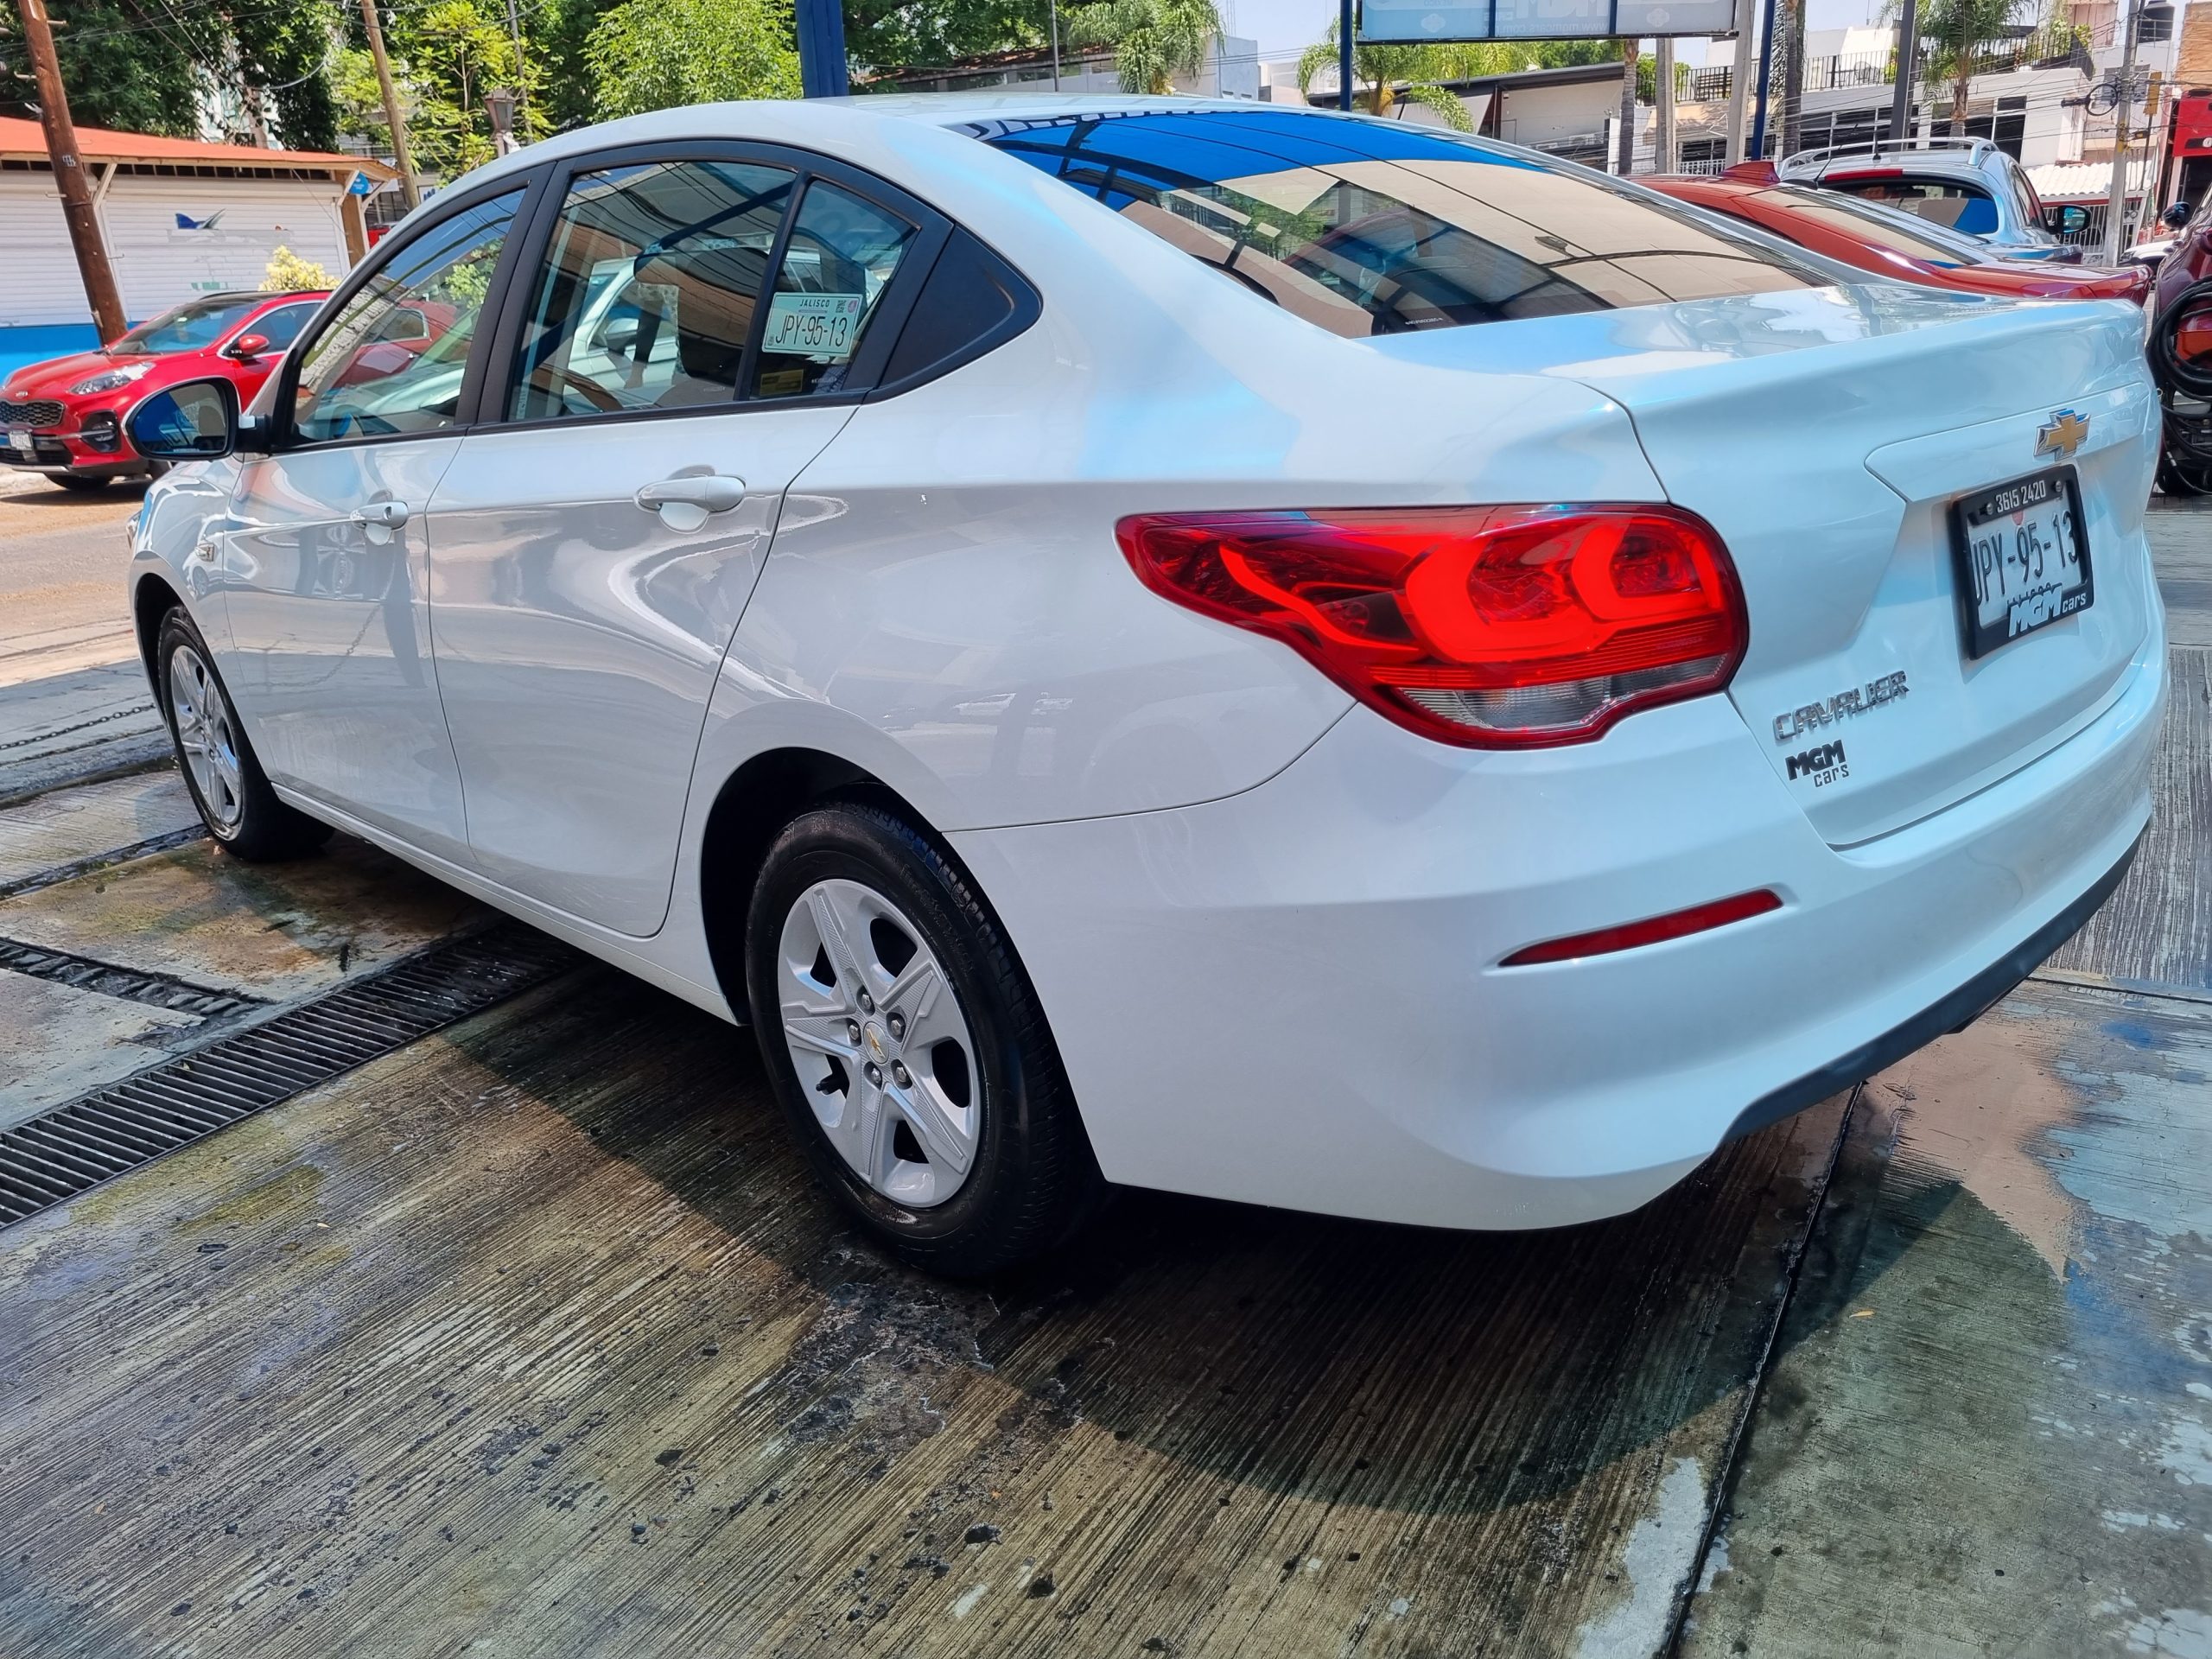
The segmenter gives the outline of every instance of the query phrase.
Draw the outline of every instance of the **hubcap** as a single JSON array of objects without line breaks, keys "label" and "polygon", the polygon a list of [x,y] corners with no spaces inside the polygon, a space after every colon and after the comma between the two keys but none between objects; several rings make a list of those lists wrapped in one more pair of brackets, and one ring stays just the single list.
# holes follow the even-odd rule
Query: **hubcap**
[{"label": "hubcap", "polygon": [[833,879],[808,887],[786,917],[779,944],[779,992],[785,1041],[817,1121],[841,1157],[874,1191],[906,1207],[919,1209],[945,1203],[962,1187],[973,1163],[980,1121],[980,1078],[971,1035],[952,986],[924,936],[888,899],[856,881]]},{"label": "hubcap", "polygon": [[211,671],[194,646],[180,645],[170,656],[168,675],[169,698],[178,746],[200,798],[219,830],[236,829],[244,812],[241,772],[233,716]]}]

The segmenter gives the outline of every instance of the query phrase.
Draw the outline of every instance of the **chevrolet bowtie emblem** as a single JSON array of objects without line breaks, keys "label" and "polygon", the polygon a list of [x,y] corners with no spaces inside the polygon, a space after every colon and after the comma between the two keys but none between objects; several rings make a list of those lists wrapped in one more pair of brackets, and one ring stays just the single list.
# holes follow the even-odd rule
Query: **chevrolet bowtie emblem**
[{"label": "chevrolet bowtie emblem", "polygon": [[2051,456],[2062,461],[2070,460],[2088,437],[2089,422],[2088,418],[2069,409],[2056,411],[2051,420],[2038,430],[2035,452],[2037,457]]}]

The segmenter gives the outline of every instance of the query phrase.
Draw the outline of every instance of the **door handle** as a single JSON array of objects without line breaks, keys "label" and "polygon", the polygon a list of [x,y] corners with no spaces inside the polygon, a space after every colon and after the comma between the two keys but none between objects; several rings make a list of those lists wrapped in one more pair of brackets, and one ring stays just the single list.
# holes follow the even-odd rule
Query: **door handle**
[{"label": "door handle", "polygon": [[746,497],[746,485],[741,478],[721,474],[691,474],[677,476],[645,485],[636,492],[634,501],[642,509],[657,512],[671,506],[694,508],[705,514],[715,514],[735,509]]},{"label": "door handle", "polygon": [[396,529],[405,524],[410,518],[410,509],[404,502],[395,500],[372,501],[355,509],[351,515],[353,521],[361,524]]}]

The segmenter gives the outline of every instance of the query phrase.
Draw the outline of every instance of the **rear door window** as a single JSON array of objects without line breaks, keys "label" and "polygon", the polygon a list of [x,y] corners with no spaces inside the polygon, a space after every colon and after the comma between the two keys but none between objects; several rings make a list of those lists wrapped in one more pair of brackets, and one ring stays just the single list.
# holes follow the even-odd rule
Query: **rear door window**
[{"label": "rear door window", "polygon": [[763,399],[830,394],[842,391],[855,353],[885,293],[918,231],[916,225],[834,184],[817,180],[807,189],[787,243],[762,333],[755,391]]},{"label": "rear door window", "polygon": [[642,163],[579,175],[572,182],[532,296],[509,395],[508,419],[535,420],[726,404],[733,400],[766,273],[797,178],[787,168],[735,162],[678,161]]},{"label": "rear door window", "polygon": [[1340,336],[1352,337],[1820,286],[1828,279],[1747,237],[1586,170],[1419,129],[1292,111],[1251,110],[971,123],[961,129],[1084,192],[1262,298]]}]

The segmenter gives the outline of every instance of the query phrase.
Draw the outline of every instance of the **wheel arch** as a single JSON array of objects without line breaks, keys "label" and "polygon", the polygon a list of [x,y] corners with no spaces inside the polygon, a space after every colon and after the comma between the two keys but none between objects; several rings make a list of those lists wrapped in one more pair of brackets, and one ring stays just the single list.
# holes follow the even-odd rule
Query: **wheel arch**
[{"label": "wheel arch", "polygon": [[135,635],[140,659],[158,704],[167,709],[155,660],[162,620],[171,609],[187,609],[182,596],[164,575],[156,570],[149,570],[135,580],[131,590],[131,611]]},{"label": "wheel arch", "polygon": [[951,856],[936,830],[913,804],[879,777],[855,763],[821,749],[792,745],[768,750],[750,756],[722,781],[706,819],[700,849],[701,917],[715,979],[733,1011],[749,1022],[751,1017],[746,992],[745,913],[769,846],[783,826],[812,805],[833,798],[861,798],[898,811]]}]

